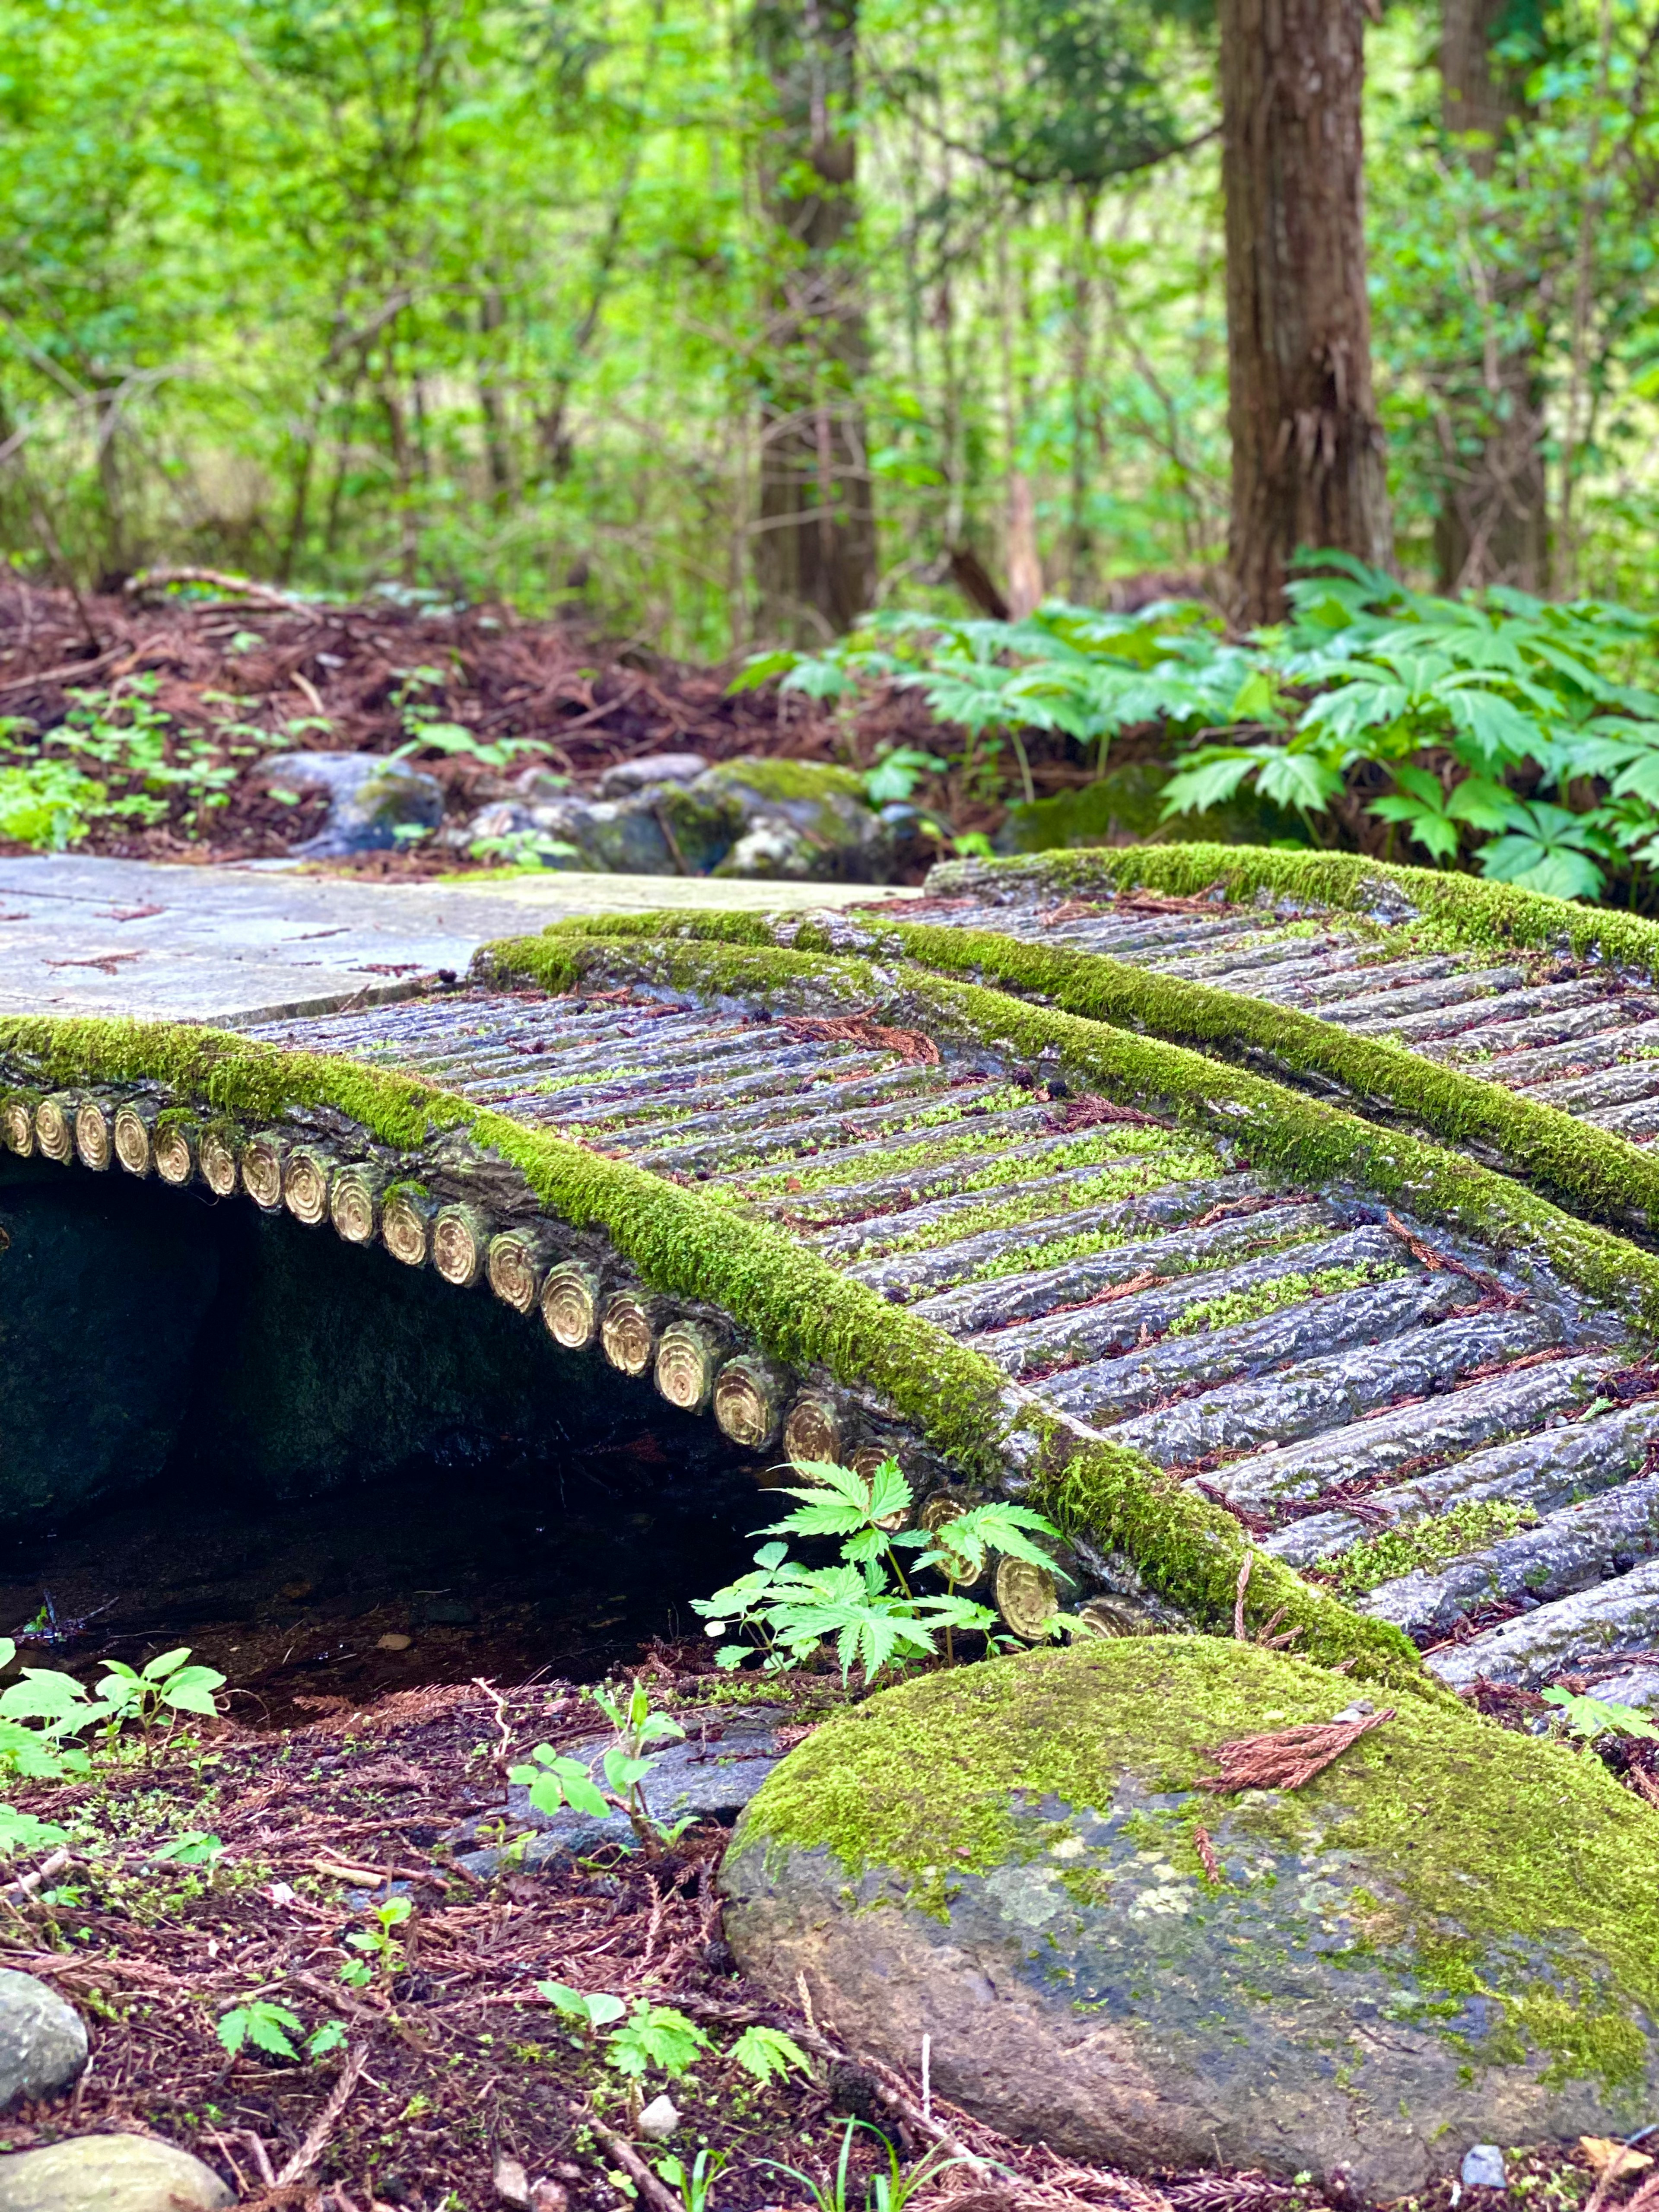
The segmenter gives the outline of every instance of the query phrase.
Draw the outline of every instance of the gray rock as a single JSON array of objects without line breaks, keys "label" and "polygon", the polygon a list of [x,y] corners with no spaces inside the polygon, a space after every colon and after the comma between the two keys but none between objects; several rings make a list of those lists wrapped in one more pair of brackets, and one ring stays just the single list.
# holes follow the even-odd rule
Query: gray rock
[{"label": "gray rock", "polygon": [[600,778],[598,788],[601,800],[620,799],[664,782],[689,783],[702,774],[709,765],[705,757],[694,752],[670,752],[622,762],[607,769]]},{"label": "gray rock", "polygon": [[295,854],[310,858],[330,858],[394,848],[403,842],[395,833],[399,828],[437,829],[443,818],[443,792],[435,779],[403,761],[374,754],[299,752],[276,757],[265,763],[266,780],[276,787],[301,792],[318,790],[327,792],[331,804],[324,828],[318,835],[294,848]]},{"label": "gray rock", "polygon": [[861,781],[853,771],[823,763],[746,758],[717,764],[690,787],[690,797],[736,802],[746,825],[726,857],[713,867],[716,875],[784,880],[885,882],[890,874],[895,847],[894,834],[866,799]]},{"label": "gray rock", "polygon": [[78,2013],[52,1987],[31,1976],[10,1970],[0,1970],[0,2105],[6,2105],[20,2095],[35,2099],[64,2088],[79,2075],[87,2061],[88,2045],[85,2027]]},{"label": "gray rock", "polygon": [[681,2114],[666,2093],[660,2094],[644,2107],[637,2122],[637,2132],[651,2142],[665,2142],[671,2138],[679,2125]]},{"label": "gray rock", "polygon": [[[652,1818],[666,1825],[687,1815],[731,1820],[747,1804],[784,1754],[776,1739],[777,1715],[727,1712],[706,1743],[695,1735],[663,1750],[641,1790]],[[466,1822],[451,1840],[471,1841],[484,1828],[499,1823],[512,1837],[534,1832],[518,1862],[527,1871],[583,1856],[605,1844],[633,1841],[633,1829],[624,1815],[615,1812],[602,1818],[568,1811],[550,1817],[531,1807],[527,1786],[511,1784],[505,1805]],[[487,1846],[459,1855],[459,1863],[483,1879],[491,1878],[516,1856],[510,1844]],[[583,1760],[603,1787],[602,1759],[617,1739],[606,1735],[571,1746],[566,1754]]]},{"label": "gray rock", "polygon": [[1480,2142],[1471,2147],[1462,2161],[1460,2180],[1464,2186],[1503,2190],[1507,2188],[1507,2174],[1501,2150],[1498,2145]]},{"label": "gray rock", "polygon": [[83,2136],[40,2148],[0,2158],[0,2212],[222,2212],[235,2203],[231,2192],[207,2165],[174,2145],[131,2134]]},{"label": "gray rock", "polygon": [[[1130,1638],[993,1661],[902,1685],[828,1723],[784,1761],[744,1814],[721,1871],[727,1936],[744,1971],[782,1998],[798,1980],[854,2050],[913,2067],[927,2033],[936,2089],[1004,2130],[1069,2154],[1141,2170],[1213,2163],[1346,2177],[1362,2197],[1395,2197],[1455,2172],[1472,2144],[1585,2133],[1624,2136],[1650,2118],[1659,2095],[1659,1948],[1653,1936],[1659,1841],[1650,1814],[1593,1761],[1405,1693],[1386,1696],[1398,1711],[1303,1789],[1221,1796],[1199,1788],[1222,1744],[1270,1728],[1331,1718],[1354,1699],[1348,1678],[1224,1638]],[[1211,1880],[1194,1835],[1203,1826],[1219,1872]]]}]

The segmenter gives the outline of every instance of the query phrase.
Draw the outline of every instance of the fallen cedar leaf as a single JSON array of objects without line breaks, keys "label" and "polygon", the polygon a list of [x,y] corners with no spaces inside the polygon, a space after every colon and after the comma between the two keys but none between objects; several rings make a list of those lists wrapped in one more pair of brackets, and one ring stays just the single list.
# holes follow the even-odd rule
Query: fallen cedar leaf
[{"label": "fallen cedar leaf", "polygon": [[1212,1754],[1223,1769],[1218,1776],[1199,1778],[1195,1787],[1226,1795],[1251,1789],[1297,1789],[1306,1784],[1369,1731],[1395,1717],[1395,1709],[1391,1708],[1351,1721],[1303,1724],[1223,1744]]},{"label": "fallen cedar leaf", "polygon": [[1206,1880],[1212,1884],[1219,1884],[1223,1880],[1222,1869],[1211,1838],[1206,1829],[1200,1825],[1194,1827],[1193,1837],[1194,1844],[1204,1869]]},{"label": "fallen cedar leaf", "polygon": [[1613,2180],[1626,2178],[1651,2166],[1654,2161],[1650,2155],[1619,2141],[1585,2136],[1579,2138],[1579,2148],[1597,2173]]}]

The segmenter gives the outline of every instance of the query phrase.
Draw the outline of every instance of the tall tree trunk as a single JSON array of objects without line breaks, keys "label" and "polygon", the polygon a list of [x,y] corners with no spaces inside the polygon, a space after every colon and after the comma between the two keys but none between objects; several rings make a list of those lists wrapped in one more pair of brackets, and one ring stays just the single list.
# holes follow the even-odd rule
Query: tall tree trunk
[{"label": "tall tree trunk", "polygon": [[[1448,410],[1449,476],[1435,526],[1436,557],[1440,583],[1447,590],[1502,582],[1537,592],[1548,588],[1549,568],[1542,377],[1535,347],[1489,343],[1482,348],[1480,390],[1451,395]],[[1516,0],[1442,0],[1440,52],[1443,127],[1449,137],[1465,140],[1462,155],[1479,177],[1491,177],[1504,134],[1525,107],[1520,81],[1493,53],[1493,44],[1516,14]]]},{"label": "tall tree trunk", "polygon": [[1282,619],[1287,569],[1298,548],[1341,550],[1382,568],[1392,565],[1392,538],[1381,433],[1374,411],[1365,273],[1362,155],[1363,0],[1220,0],[1232,488],[1231,546],[1231,616],[1242,626]]},{"label": "tall tree trunk", "polygon": [[848,122],[856,89],[857,0],[762,0],[752,18],[757,47],[773,87],[775,118],[761,155],[765,207],[777,228],[780,270],[775,293],[763,416],[756,564],[763,628],[769,635],[819,641],[849,628],[873,597],[876,577],[875,525],[860,390],[868,363],[868,342],[856,243],[855,142]]}]

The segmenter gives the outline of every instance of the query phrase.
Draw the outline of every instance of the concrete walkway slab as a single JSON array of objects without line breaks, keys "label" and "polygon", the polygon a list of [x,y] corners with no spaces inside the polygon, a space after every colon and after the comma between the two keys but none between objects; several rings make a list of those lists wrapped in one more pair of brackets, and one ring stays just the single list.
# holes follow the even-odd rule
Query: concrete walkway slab
[{"label": "concrete walkway slab", "polygon": [[493,938],[533,933],[562,915],[672,908],[809,908],[895,896],[878,887],[564,872],[442,884],[392,884],[253,868],[172,866],[67,855],[0,860],[0,1013],[116,1015],[234,1024],[314,1013],[406,995],[441,969],[463,975],[476,948]]}]

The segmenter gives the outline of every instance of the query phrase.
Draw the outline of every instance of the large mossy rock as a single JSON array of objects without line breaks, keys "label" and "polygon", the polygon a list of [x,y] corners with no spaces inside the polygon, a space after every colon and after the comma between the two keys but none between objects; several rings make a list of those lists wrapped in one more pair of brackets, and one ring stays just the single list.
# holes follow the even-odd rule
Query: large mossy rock
[{"label": "large mossy rock", "polygon": [[[745,1814],[723,1869],[727,1933],[744,1970],[785,1996],[805,1974],[816,2008],[856,2047],[915,2069],[927,2033],[937,2088],[1008,2132],[1139,2170],[1217,2162],[1346,2176],[1359,2193],[1394,2197],[1450,2170],[1473,2142],[1628,2132],[1659,2118],[1659,1819],[1591,1759],[1414,1697],[1304,1789],[1220,1796],[1196,1787],[1224,1741],[1338,1714],[1355,1694],[1344,1676],[1229,1640],[1150,1638],[1000,1660],[899,1686],[822,1728],[784,1761]],[[1206,1829],[1221,1879],[1208,1880],[1196,1838]]]}]

